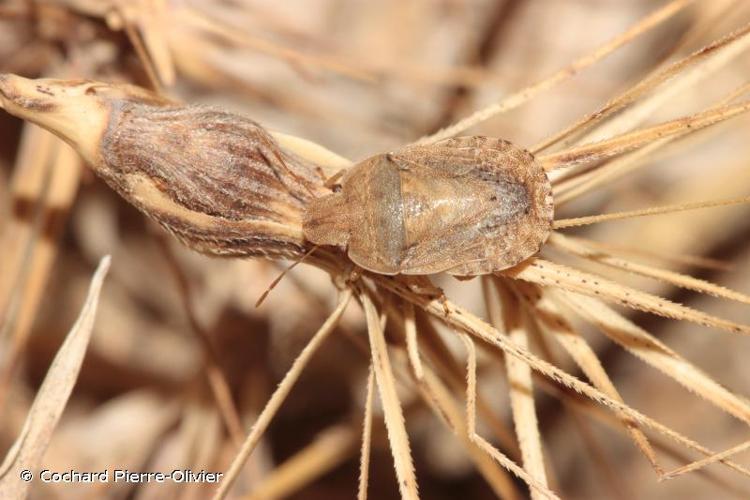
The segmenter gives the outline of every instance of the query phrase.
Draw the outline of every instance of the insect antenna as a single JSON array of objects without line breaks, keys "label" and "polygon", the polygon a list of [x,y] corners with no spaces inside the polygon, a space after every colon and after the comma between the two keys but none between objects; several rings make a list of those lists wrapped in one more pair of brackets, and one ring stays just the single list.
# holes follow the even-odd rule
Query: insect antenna
[{"label": "insect antenna", "polygon": [[632,218],[653,215],[671,213],[698,209],[743,204],[750,203],[750,196],[722,200],[706,201],[662,206],[630,211],[618,212],[574,218],[564,219],[560,219],[553,222],[553,229],[560,229],[570,227],[588,225],[606,221]]},{"label": "insect antenna", "polygon": [[260,306],[269,294],[278,284],[288,272],[301,263],[315,251],[320,247],[317,245],[315,245],[297,260],[286,268],[278,277],[271,282],[271,283],[259,298],[255,304],[256,308]]}]

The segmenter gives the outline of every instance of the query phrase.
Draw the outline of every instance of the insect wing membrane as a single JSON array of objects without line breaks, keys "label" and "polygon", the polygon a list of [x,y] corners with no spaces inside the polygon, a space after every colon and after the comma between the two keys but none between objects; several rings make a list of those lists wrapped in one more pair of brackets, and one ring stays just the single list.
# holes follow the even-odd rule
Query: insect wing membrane
[{"label": "insect wing membrane", "polygon": [[404,216],[405,236],[405,244],[401,264],[401,272],[405,274],[428,274],[439,272],[456,264],[455,257],[461,253],[460,249],[475,242],[477,229],[488,209],[480,193],[485,190],[485,186],[471,174],[472,170],[463,169],[462,175],[455,175],[462,165],[454,165],[456,170],[447,171],[443,169],[424,166],[410,168],[401,172],[401,189]]},{"label": "insect wing membrane", "polygon": [[[515,265],[537,252],[548,236],[552,215],[551,187],[544,172],[529,153],[504,141],[495,141],[478,137],[453,140],[442,147],[418,148],[404,151],[401,156],[406,166],[401,176],[407,246],[401,263],[401,272],[405,274],[430,274],[444,271],[456,275],[477,275],[489,273]],[[465,146],[479,140],[478,144],[500,144],[502,148]]]}]

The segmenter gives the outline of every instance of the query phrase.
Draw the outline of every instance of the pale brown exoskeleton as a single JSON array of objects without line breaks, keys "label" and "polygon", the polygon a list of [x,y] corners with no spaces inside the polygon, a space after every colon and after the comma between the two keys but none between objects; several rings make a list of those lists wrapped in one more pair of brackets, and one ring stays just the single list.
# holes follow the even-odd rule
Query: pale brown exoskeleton
[{"label": "pale brown exoskeleton", "polygon": [[512,267],[538,252],[550,234],[553,217],[553,204],[550,182],[543,168],[530,153],[506,141],[476,136],[449,139],[430,146],[413,146],[391,153],[378,155],[361,162],[346,171],[340,181],[336,192],[313,200],[307,209],[303,226],[305,237],[315,244],[345,247],[352,261],[365,269],[382,274],[426,275],[441,272],[462,276],[482,275]]}]

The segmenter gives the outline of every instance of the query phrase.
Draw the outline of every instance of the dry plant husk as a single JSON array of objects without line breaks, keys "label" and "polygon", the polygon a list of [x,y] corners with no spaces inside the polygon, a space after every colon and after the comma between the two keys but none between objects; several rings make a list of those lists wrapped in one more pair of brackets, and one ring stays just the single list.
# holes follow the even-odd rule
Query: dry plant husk
[{"label": "dry plant husk", "polygon": [[[577,427],[582,444],[597,460],[598,473],[611,494],[625,498],[637,485],[618,479],[618,467],[600,455],[607,446],[591,417],[628,439],[657,479],[695,476],[722,494],[746,495],[748,468],[740,459],[748,444],[705,445],[701,439],[632,405],[633,388],[623,391],[591,331],[597,332],[677,384],[697,399],[744,427],[750,422],[750,406],[744,396],[727,388],[647,328],[622,311],[628,310],[701,326],[698,335],[717,343],[730,336],[746,342],[750,324],[662,296],[669,290],[623,279],[623,272],[740,304],[747,318],[748,293],[643,259],[644,255],[699,268],[722,268],[721,261],[686,255],[688,246],[659,242],[639,249],[567,234],[566,227],[618,225],[617,219],[659,220],[660,216],[683,211],[695,215],[695,226],[739,220],[707,213],[745,213],[748,193],[727,188],[684,190],[705,196],[664,200],[641,209],[617,207],[607,213],[585,199],[630,172],[645,168],[657,153],[709,139],[713,130],[735,127],[749,108],[745,80],[696,109],[645,120],[679,92],[715,77],[746,52],[750,31],[746,25],[664,63],[592,113],[530,147],[552,180],[556,204],[571,203],[571,217],[558,216],[543,252],[508,270],[475,279],[488,318],[482,319],[448,290],[443,294],[428,277],[383,276],[357,268],[338,247],[315,247],[303,237],[302,222],[310,200],[331,192],[324,181],[350,161],[305,138],[272,132],[245,116],[216,107],[182,103],[133,85],[90,80],[26,78],[10,74],[0,75],[0,103],[7,112],[45,128],[64,140],[115,192],[194,251],[215,256],[301,260],[326,272],[339,298],[297,357],[253,417],[246,437],[244,415],[216,347],[216,334],[203,328],[195,310],[210,314],[211,307],[197,304],[190,275],[167,241],[159,244],[179,285],[164,309],[165,314],[184,314],[200,346],[208,389],[181,402],[189,411],[173,438],[197,446],[195,457],[163,447],[152,463],[213,464],[226,472],[213,496],[284,497],[359,454],[358,498],[379,497],[371,471],[377,451],[389,450],[401,498],[418,498],[422,486],[410,422],[431,412],[451,432],[494,496],[522,498],[512,475],[524,482],[532,499],[564,497],[569,479],[556,474],[539,408],[550,403],[542,392],[556,396]],[[359,353],[362,401],[353,415],[322,432],[303,450],[278,467],[253,463],[282,407],[315,357],[322,355],[336,334],[346,335]],[[12,265],[0,282],[0,311],[13,358],[23,351],[36,306],[18,297],[19,284],[49,274],[55,248],[34,247],[40,226],[12,220],[3,233]],[[524,105],[683,12],[691,2],[672,1],[655,10],[622,34],[536,84],[418,141],[424,147]],[[15,447],[6,455],[1,493],[23,498],[29,485],[19,483],[13,467],[37,468],[81,361],[82,349],[66,357],[74,366],[58,376],[56,360],[47,375],[66,389],[50,396],[45,378]],[[171,45],[180,35],[161,41],[141,9],[97,9],[87,2],[62,2],[65,11],[103,17],[112,30],[122,30],[145,66],[149,84],[158,91],[174,82],[185,61]],[[47,190],[44,204],[68,210],[82,175],[78,156],[37,129],[26,129],[23,162],[34,163],[30,151],[45,151],[49,157],[35,162],[51,166],[17,178],[12,187],[16,205]],[[226,30],[226,37],[284,60],[366,81],[383,68],[334,57],[309,57]],[[502,418],[484,385],[502,376],[507,382],[508,419]],[[200,29],[217,36],[216,19],[202,20],[189,10],[179,10],[182,29]],[[72,329],[88,334],[103,272],[98,272],[82,316],[86,326]],[[305,282],[295,284],[317,309],[304,319],[320,318],[321,290]],[[170,404],[155,421],[151,435],[161,433],[176,417]],[[352,301],[358,304],[365,321],[358,323],[348,318]],[[55,408],[45,421],[32,418],[44,404]],[[54,176],[65,168],[74,173],[58,185]],[[13,369],[4,367],[4,400]],[[464,86],[470,72],[450,74]],[[748,175],[742,164],[726,176]],[[136,464],[145,452],[143,446],[130,458]],[[191,353],[176,348],[189,362]],[[35,249],[27,257],[24,243]]]}]

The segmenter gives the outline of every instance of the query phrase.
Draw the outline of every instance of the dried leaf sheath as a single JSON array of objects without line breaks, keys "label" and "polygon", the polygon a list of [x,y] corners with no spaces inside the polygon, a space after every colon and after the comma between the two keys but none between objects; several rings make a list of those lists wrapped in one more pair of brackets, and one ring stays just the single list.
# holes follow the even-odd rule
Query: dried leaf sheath
[{"label": "dried leaf sheath", "polygon": [[298,256],[304,253],[304,241],[300,227],[303,209],[308,199],[322,192],[323,173],[309,163],[280,149],[274,139],[255,122],[241,116],[201,106],[184,106],[158,99],[153,95],[126,85],[50,80],[29,80],[10,75],[0,77],[0,102],[9,112],[43,126],[71,143],[89,162],[94,170],[115,190],[140,210],[156,220],[191,248],[207,254],[253,256]]}]

